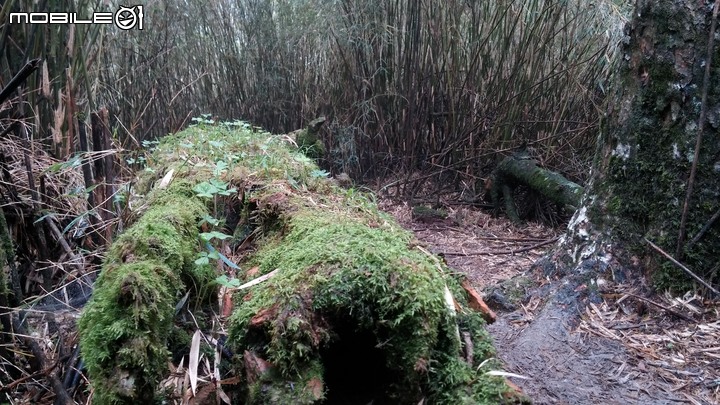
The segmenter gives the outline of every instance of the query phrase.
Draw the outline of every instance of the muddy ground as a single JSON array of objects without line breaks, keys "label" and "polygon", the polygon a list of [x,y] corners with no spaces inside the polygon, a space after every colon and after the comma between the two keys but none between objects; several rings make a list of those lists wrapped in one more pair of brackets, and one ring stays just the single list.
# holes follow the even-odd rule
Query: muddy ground
[{"label": "muddy ground", "polygon": [[602,301],[582,309],[569,297],[560,296],[555,289],[542,287],[550,282],[537,271],[529,270],[552,246],[564,227],[553,228],[533,223],[517,226],[502,218],[495,218],[483,210],[464,207],[444,207],[445,218],[418,214],[406,204],[383,200],[380,205],[436,253],[443,255],[450,267],[465,274],[498,314],[498,320],[489,327],[505,371],[519,375],[508,378],[518,386],[537,404],[720,404],[720,318],[717,304],[690,293],[682,297],[674,297],[668,294],[649,296],[638,291],[637,285],[609,285],[601,291]]}]

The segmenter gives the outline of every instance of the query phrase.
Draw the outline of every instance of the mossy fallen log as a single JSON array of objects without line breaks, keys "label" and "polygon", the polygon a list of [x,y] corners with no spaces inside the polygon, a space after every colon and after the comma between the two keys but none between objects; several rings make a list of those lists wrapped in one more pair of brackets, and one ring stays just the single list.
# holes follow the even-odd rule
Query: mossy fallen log
[{"label": "mossy fallen log", "polygon": [[520,184],[527,186],[564,208],[575,210],[580,204],[580,200],[584,191],[583,187],[567,179],[560,174],[537,166],[537,162],[524,151],[519,151],[503,159],[493,172],[489,185],[490,196],[495,208],[499,208],[501,197],[505,204],[506,215],[514,222],[520,221],[513,199],[513,189]]},{"label": "mossy fallen log", "polygon": [[155,386],[166,370],[169,352],[166,346],[172,325],[175,305],[188,286],[205,286],[215,279],[215,272],[208,266],[198,266],[194,263],[198,249],[198,219],[207,214],[205,204],[196,197],[189,182],[179,181],[167,188],[154,190],[147,200],[148,208],[136,223],[113,244],[105,260],[102,271],[95,284],[92,298],[86,307],[78,324],[82,354],[95,389],[94,403],[102,404],[121,403],[151,403],[155,395]]},{"label": "mossy fallen log", "polygon": [[[238,386],[223,391],[239,404],[404,403],[465,404],[516,402],[504,380],[489,373],[493,351],[481,314],[468,307],[467,295],[458,278],[442,262],[418,246],[412,234],[400,228],[390,217],[379,211],[371,196],[339,187],[285,137],[259,132],[240,122],[232,125],[196,126],[163,140],[149,159],[152,168],[138,184],[152,189],[137,222],[111,248],[92,299],[79,322],[82,350],[95,392],[95,403],[146,403],[159,395],[156,384],[166,369],[169,356],[167,342],[172,330],[175,304],[190,287],[211,292],[211,281],[228,269],[226,256],[216,262],[220,251],[234,250],[241,272],[233,286],[268,274],[268,279],[245,289],[227,288],[235,296],[233,312],[229,319],[227,344],[235,358],[223,366],[225,379],[238,378]],[[209,241],[216,245],[210,252],[204,248],[207,235],[226,235]]]}]

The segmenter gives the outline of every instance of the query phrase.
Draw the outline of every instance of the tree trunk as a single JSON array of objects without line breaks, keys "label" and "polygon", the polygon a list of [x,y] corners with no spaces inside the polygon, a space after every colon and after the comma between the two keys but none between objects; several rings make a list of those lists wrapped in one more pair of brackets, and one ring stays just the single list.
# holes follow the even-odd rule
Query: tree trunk
[{"label": "tree trunk", "polygon": [[[594,172],[583,206],[571,221],[566,244],[579,247],[572,256],[574,264],[600,257],[610,258],[619,245],[624,245],[623,252],[642,256],[646,273],[654,274],[654,281],[665,287],[684,287],[675,283],[680,271],[649,249],[643,238],[653,241],[668,251],[675,252],[679,243],[682,258],[702,276],[718,262],[716,246],[720,245],[720,233],[717,228],[707,231],[702,240],[687,248],[684,240],[679,240],[680,225],[689,184],[694,184],[685,227],[686,234],[696,235],[716,212],[720,194],[720,143],[718,139],[718,128],[720,124],[720,88],[717,47],[712,48],[715,57],[710,61],[708,43],[712,13],[703,3],[687,0],[666,0],[662,1],[639,1],[635,15],[636,19],[626,28],[631,39],[625,46],[622,63],[616,77],[615,90],[608,105],[607,117],[601,131]],[[695,150],[698,138],[704,135],[699,151]],[[712,80],[706,85],[706,66],[710,67],[707,73]],[[690,176],[694,163],[696,175]],[[707,92],[707,100],[703,101],[703,92]]]},{"label": "tree trunk", "polygon": [[[550,297],[531,325],[514,339],[496,342],[505,348],[505,361],[510,370],[521,366],[525,373],[537,377],[549,368],[547,357],[562,350],[569,361],[552,362],[556,370],[571,369],[586,373],[585,380],[576,383],[584,388],[565,394],[561,383],[545,379],[543,389],[552,396],[578,403],[590,403],[601,398],[612,402],[659,403],[640,389],[632,399],[619,391],[593,392],[592,388],[608,384],[602,373],[618,369],[610,361],[577,356],[578,351],[592,348],[569,350],[578,339],[569,332],[589,302],[601,302],[601,289],[620,284],[636,284],[646,275],[656,287],[686,289],[692,280],[650,247],[645,239],[654,242],[669,252],[675,252],[678,244],[685,264],[701,277],[707,277],[719,260],[720,228],[712,226],[701,232],[717,212],[720,193],[720,143],[717,136],[720,123],[720,73],[717,43],[712,49],[712,62],[708,52],[713,10],[703,2],[687,0],[639,0],[633,20],[626,28],[627,39],[614,81],[601,131],[592,175],[579,209],[570,222],[567,233],[553,252],[533,267],[535,274],[557,282],[543,287],[542,294]],[[694,184],[689,199],[685,232],[690,240],[698,234],[701,238],[690,246],[683,243],[680,226],[689,184]],[[644,372],[633,382],[642,388]],[[622,353],[622,347],[615,347],[614,353]],[[539,392],[528,389],[530,397]]]}]

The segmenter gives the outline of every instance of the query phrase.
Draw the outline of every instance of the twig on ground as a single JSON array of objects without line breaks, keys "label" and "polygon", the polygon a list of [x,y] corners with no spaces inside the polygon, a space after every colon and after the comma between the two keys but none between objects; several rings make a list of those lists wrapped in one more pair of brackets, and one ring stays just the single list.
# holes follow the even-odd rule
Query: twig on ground
[{"label": "twig on ground", "polygon": [[694,323],[697,321],[689,317],[670,308],[651,300],[647,298],[630,293],[626,294],[640,300],[641,300],[657,307],[664,310],[669,313],[675,316]]},{"label": "twig on ground", "polygon": [[653,248],[660,253],[677,266],[687,273],[704,286],[715,294],[715,295],[720,296],[720,291],[714,288],[708,283],[702,279],[685,266],[679,262],[671,256],[658,246],[646,238],[643,239]]},{"label": "twig on ground", "polygon": [[446,256],[470,256],[493,255],[515,254],[530,251],[557,241],[558,237],[555,237],[544,241],[527,247],[517,249],[509,250],[492,251],[470,252],[465,253],[461,252],[441,252]]}]

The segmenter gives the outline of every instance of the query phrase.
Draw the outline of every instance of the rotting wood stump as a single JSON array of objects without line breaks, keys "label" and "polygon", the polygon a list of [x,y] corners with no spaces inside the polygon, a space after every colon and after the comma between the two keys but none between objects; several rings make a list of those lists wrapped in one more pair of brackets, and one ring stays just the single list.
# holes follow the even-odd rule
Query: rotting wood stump
[{"label": "rotting wood stump", "polygon": [[[194,334],[173,323],[176,305],[189,290],[195,298],[194,311],[215,301],[226,307],[211,309],[215,313],[231,313],[228,319],[196,316],[202,333],[211,337],[213,321],[228,328],[227,344],[233,359],[222,359],[215,377],[238,384],[224,387],[209,380],[201,391],[238,404],[303,404],[388,403],[407,404],[516,403],[524,400],[501,379],[488,372],[497,367],[482,315],[472,308],[479,297],[469,297],[470,287],[461,285],[462,280],[377,207],[370,195],[340,188],[308,158],[297,151],[287,137],[258,132],[242,122],[214,126],[198,125],[163,140],[148,160],[153,164],[138,182],[139,192],[148,194],[137,211],[137,221],[111,247],[92,298],[79,323],[81,347],[93,388],[95,403],[137,403],[168,396],[157,388],[160,380],[166,375],[171,336]],[[207,292],[223,294],[218,300],[207,301]],[[231,309],[226,298],[231,292],[234,296]],[[265,276],[263,282],[241,284]],[[224,351],[210,346],[207,353]]]}]

